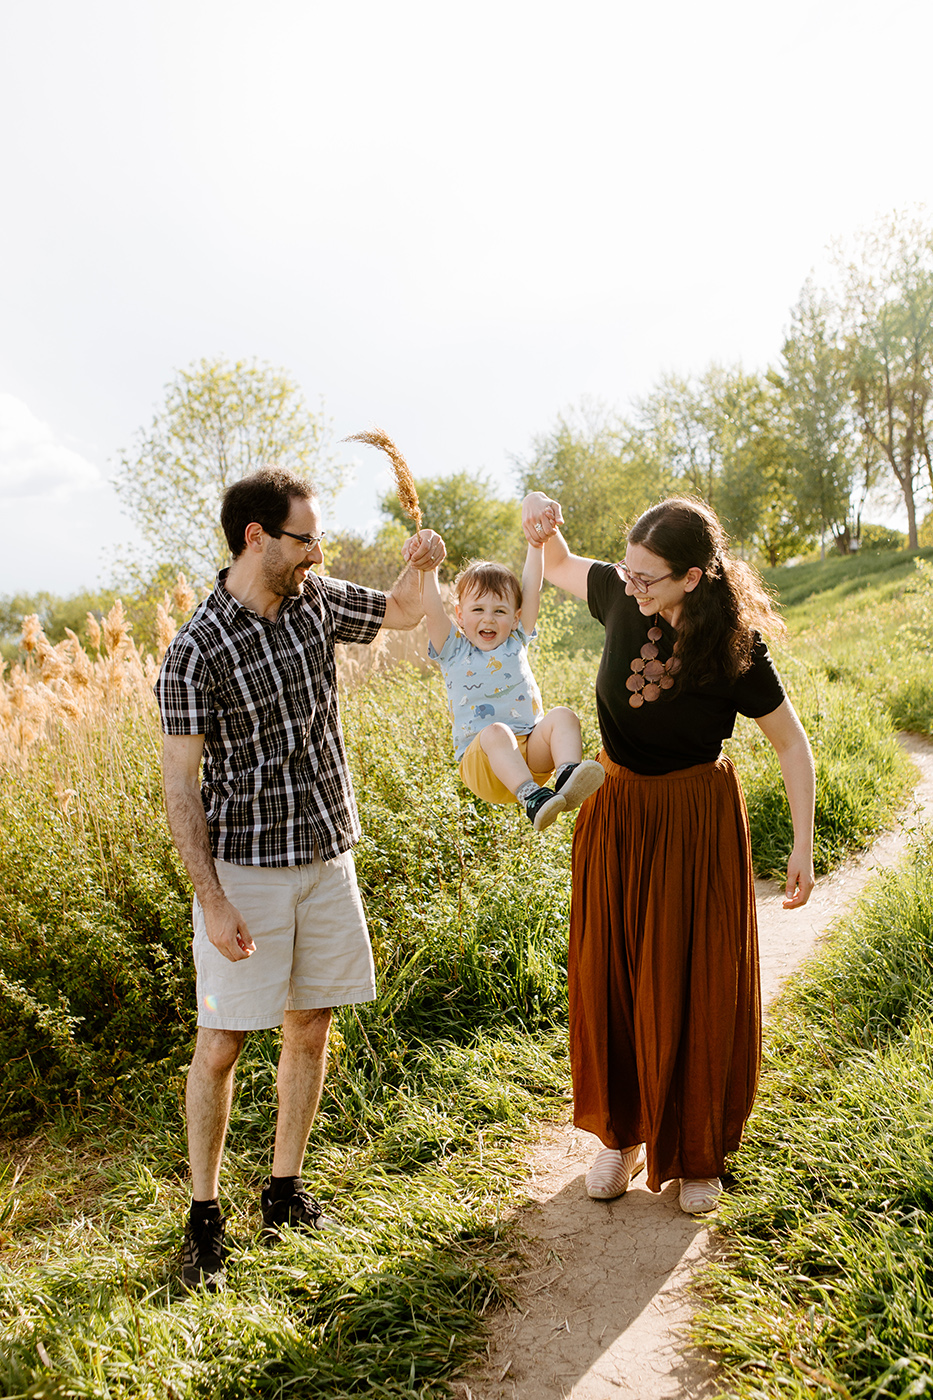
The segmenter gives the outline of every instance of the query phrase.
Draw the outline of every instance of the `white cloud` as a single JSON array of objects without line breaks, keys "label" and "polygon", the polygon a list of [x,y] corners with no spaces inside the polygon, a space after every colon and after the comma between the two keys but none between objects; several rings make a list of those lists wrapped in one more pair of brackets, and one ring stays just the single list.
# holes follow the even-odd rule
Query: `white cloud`
[{"label": "white cloud", "polygon": [[10,394],[0,392],[0,498],[8,500],[40,498],[45,501],[64,501],[76,493],[99,487],[102,483],[101,473],[94,464],[60,441],[51,427],[38,419],[24,402]]}]

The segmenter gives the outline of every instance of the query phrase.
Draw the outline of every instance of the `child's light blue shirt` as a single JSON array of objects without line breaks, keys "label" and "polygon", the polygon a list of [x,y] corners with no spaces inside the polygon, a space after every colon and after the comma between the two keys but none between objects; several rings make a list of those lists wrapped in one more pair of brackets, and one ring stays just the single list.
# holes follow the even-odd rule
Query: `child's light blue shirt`
[{"label": "child's light blue shirt", "polygon": [[517,734],[529,734],[543,715],[542,698],[528,661],[527,650],[537,631],[528,636],[519,622],[506,641],[488,652],[472,645],[454,624],[439,653],[429,642],[428,657],[440,665],[447,687],[456,760],[460,760],[471,742],[482,729],[494,722],[504,723]]}]

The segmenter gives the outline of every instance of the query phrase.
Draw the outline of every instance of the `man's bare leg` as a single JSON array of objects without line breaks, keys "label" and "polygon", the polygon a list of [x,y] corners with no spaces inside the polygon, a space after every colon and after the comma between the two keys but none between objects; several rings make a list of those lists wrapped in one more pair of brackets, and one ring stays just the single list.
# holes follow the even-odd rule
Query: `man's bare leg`
[{"label": "man's bare leg", "polygon": [[194,1199],[202,1201],[217,1199],[220,1169],[232,1101],[235,1067],[246,1033],[200,1027],[198,1031],[195,1051],[187,1077],[186,1101],[189,1159]]},{"label": "man's bare leg", "polygon": [[319,1010],[285,1011],[283,1021],[283,1044],[278,1067],[278,1112],[272,1172],[275,1177],[300,1177],[304,1154],[311,1128],[320,1100],[325,1074],[327,1041],[332,1011],[328,1008]]}]

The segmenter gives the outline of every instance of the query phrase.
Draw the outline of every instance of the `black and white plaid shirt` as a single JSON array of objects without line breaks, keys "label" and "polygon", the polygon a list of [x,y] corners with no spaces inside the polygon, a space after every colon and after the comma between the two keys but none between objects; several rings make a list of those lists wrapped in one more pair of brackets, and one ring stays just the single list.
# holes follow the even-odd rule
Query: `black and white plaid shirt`
[{"label": "black and white plaid shirt", "polygon": [[386,594],[309,573],[300,596],[284,599],[273,622],[239,604],[224,587],[225,569],[208,597],[170,643],[155,688],[166,735],[205,735],[201,793],[214,857],[241,865],[288,866],[310,863],[316,850],[326,860],[346,851],[360,838],[360,825],[346,762],[338,711],[334,642],[371,643],[385,615]]}]

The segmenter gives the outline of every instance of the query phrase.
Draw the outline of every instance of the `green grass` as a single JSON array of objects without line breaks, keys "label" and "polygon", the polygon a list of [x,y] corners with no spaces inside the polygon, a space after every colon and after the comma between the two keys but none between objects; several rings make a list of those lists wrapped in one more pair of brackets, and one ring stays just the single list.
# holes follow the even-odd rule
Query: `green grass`
[{"label": "green grass", "polygon": [[929,661],[933,640],[933,550],[866,555],[772,572],[770,582],[779,588],[786,619],[794,637],[794,651],[820,669],[828,681],[844,681],[887,710],[897,728],[933,735],[933,668]]},{"label": "green grass", "polygon": [[[523,1145],[538,1123],[566,1102],[566,954],[570,821],[539,838],[516,808],[488,808],[460,788],[452,759],[445,697],[439,684],[402,669],[363,684],[344,699],[344,728],[365,833],[355,855],[374,942],[380,993],[374,1004],[338,1011],[326,1087],[305,1174],[339,1220],[343,1233],[312,1245],[292,1237],[270,1253],[258,1248],[258,1189],[270,1169],[277,1034],[250,1036],[241,1066],[221,1189],[235,1247],[225,1296],[181,1296],[174,1278],[187,1192],[181,1098],[193,1031],[189,895],[161,810],[157,736],[152,712],[107,721],[80,749],[36,749],[27,768],[0,787],[0,960],[0,1105],[9,1139],[5,1156],[24,1170],[0,1182],[0,1388],[6,1396],[328,1396],[435,1396],[478,1346],[482,1312],[502,1299],[517,1242],[500,1223],[522,1171]],[[904,788],[906,768],[885,710],[848,682],[827,683],[821,669],[791,655],[780,660],[812,736],[820,770],[819,859],[827,868],[886,821]],[[776,766],[755,725],[740,726],[732,746],[746,785],[758,870],[780,871],[789,851],[789,820]],[[559,615],[538,667],[547,704],[570,703],[581,712],[587,753],[599,748],[592,694],[594,654],[558,655]]]},{"label": "green grass", "polygon": [[785,616],[792,626],[820,619],[860,601],[878,600],[895,591],[914,574],[916,559],[933,561],[933,547],[918,550],[870,551],[846,556],[832,555],[821,561],[760,571],[767,585],[780,599]]},{"label": "green grass", "polygon": [[929,1394],[933,1388],[933,953],[933,832],[917,842],[904,869],[878,877],[850,920],[783,998],[767,1038],[762,1087],[741,1149],[731,1164],[737,1180],[720,1213],[726,1258],[707,1279],[708,1300],[700,1324],[702,1339],[725,1359],[724,1393],[747,1400],[776,1396],[842,1395],[868,1400]]},{"label": "green grass", "polygon": [[[233,1243],[226,1294],[185,1296],[175,1280],[186,1194],[177,1101],[137,1102],[138,1121],[112,1125],[92,1114],[82,1134],[63,1122],[58,1152],[33,1169],[15,1200],[18,1210],[0,1207],[8,1244],[0,1276],[0,1388],[4,1395],[141,1396],[431,1396],[446,1393],[442,1380],[464,1365],[475,1349],[482,1310],[501,1300],[508,1248],[496,1223],[518,1167],[521,1143],[532,1123],[564,1097],[565,1071],[559,1034],[544,1032],[535,1041],[504,1029],[498,1036],[475,1035],[463,1042],[411,1043],[385,1076],[340,1042],[305,1172],[318,1184],[340,1231],[308,1241],[293,1234],[271,1251],[259,1245],[258,1187],[268,1168],[268,1106],[273,1094],[276,1037],[251,1037],[231,1131],[222,1198]],[[355,1099],[361,1075],[381,1080],[377,1109]],[[345,1111],[354,1100],[366,1123],[355,1132]],[[63,1175],[77,1194],[59,1199]]]}]

